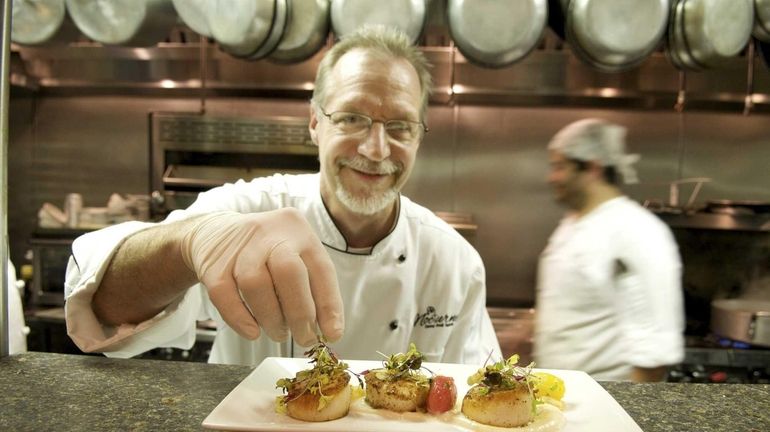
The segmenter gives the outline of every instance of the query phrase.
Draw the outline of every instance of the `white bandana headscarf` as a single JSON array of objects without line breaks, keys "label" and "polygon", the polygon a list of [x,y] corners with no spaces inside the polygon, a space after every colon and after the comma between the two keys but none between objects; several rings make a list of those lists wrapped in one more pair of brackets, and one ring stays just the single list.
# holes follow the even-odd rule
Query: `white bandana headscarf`
[{"label": "white bandana headscarf", "polygon": [[625,154],[625,146],[626,128],[600,119],[589,118],[572,123],[558,132],[548,145],[548,149],[560,151],[566,158],[583,161],[597,161],[603,166],[613,166],[626,184],[638,183],[637,173],[632,165],[640,159],[639,154]]}]

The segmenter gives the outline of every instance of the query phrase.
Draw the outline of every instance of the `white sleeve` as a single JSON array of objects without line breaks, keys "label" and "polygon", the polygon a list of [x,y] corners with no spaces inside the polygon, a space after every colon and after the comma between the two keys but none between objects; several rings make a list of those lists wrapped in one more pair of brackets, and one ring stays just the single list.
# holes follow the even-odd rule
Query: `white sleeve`
[{"label": "white sleeve", "polygon": [[480,258],[476,253],[475,267],[470,278],[465,302],[462,307],[461,316],[468,318],[457,324],[457,328],[450,337],[446,345],[442,361],[447,362],[480,365],[491,355],[493,359],[499,359],[502,355],[499,343],[486,307],[486,296],[485,271]]},{"label": "white sleeve", "polygon": [[661,224],[647,224],[648,228],[644,229],[645,224],[638,224],[635,230],[619,243],[623,245],[618,254],[628,270],[618,277],[619,307],[628,364],[648,368],[679,363],[684,359],[684,317],[683,296],[681,286],[681,262],[677,246],[668,228]]},{"label": "white sleeve", "polygon": [[136,325],[106,326],[99,322],[91,306],[91,300],[117,248],[129,236],[155,225],[150,223],[134,222],[127,222],[81,236],[73,242],[72,253],[67,268],[65,284],[65,312],[68,334],[79,348],[86,352],[104,352],[110,356],[119,357],[130,357],[160,346],[174,347],[186,349],[190,348],[195,340],[195,322],[198,317],[202,299],[199,289],[188,289],[183,297],[173,303],[153,318]]}]

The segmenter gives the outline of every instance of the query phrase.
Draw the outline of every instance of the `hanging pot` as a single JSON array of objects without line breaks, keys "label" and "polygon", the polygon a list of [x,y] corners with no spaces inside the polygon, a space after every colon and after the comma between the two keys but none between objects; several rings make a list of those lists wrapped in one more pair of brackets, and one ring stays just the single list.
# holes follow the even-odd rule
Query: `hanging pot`
[{"label": "hanging pot", "polygon": [[722,299],[712,301],[711,322],[711,330],[716,334],[737,341],[745,342],[754,345],[770,347],[770,302],[744,299]]},{"label": "hanging pot", "polygon": [[548,7],[547,0],[482,0],[449,0],[447,6],[447,19],[450,33],[458,49],[468,60],[481,66],[497,68],[512,64],[521,59],[534,49],[541,38],[547,23]]},{"label": "hanging pot", "polygon": [[674,0],[672,4],[669,20],[669,24],[666,49],[666,53],[671,63],[676,67],[683,70],[700,70],[702,68],[692,56],[688,50],[684,35],[683,15],[682,11],[685,3],[684,0]]},{"label": "hanging pot", "polygon": [[274,51],[281,41],[284,34],[290,13],[289,8],[290,7],[289,0],[275,0],[275,10],[269,33],[265,40],[256,51],[252,52],[248,57],[249,60],[259,60],[269,55]]},{"label": "hanging pot", "polygon": [[166,39],[170,30],[177,23],[177,14],[170,0],[66,0],[67,10],[80,31],[94,41],[110,45],[149,46]]},{"label": "hanging pot", "polygon": [[79,33],[74,25],[68,18],[64,0],[40,0],[36,1],[22,0],[14,0],[12,6],[12,17],[11,40],[15,43],[26,45],[36,45],[59,42],[64,43],[76,40]]},{"label": "hanging pot", "polygon": [[247,57],[256,52],[266,41],[270,33],[276,10],[276,0],[255,0],[251,1],[231,0],[208,0],[205,5],[205,13],[212,36],[224,51],[234,56],[241,57]]},{"label": "hanging pot", "polygon": [[589,65],[607,72],[615,72],[629,69],[636,66],[646,59],[659,45],[666,31],[669,12],[669,0],[571,0],[567,2],[565,37],[576,55]]},{"label": "hanging pot", "polygon": [[754,24],[754,5],[753,0],[675,0],[677,13],[674,24],[676,33],[674,40],[674,48],[679,54],[680,59],[686,60],[679,67],[694,69],[703,69],[719,67],[727,60],[738,55],[743,50],[750,38]]},{"label": "hanging pot", "polygon": [[752,33],[754,37],[764,42],[770,43],[770,0],[754,0],[754,8],[755,14],[754,25]]},{"label": "hanging pot", "polygon": [[380,25],[397,28],[404,32],[413,43],[417,42],[423,31],[426,19],[426,5],[425,0],[331,0],[331,24],[336,37],[340,38],[355,31],[365,25]]},{"label": "hanging pot", "polygon": [[182,21],[186,25],[195,32],[204,37],[211,37],[212,35],[206,15],[206,4],[210,2],[210,0],[172,0],[176,11]]},{"label": "hanging pot", "polygon": [[289,0],[289,16],[283,37],[273,53],[268,57],[279,63],[292,63],[302,61],[312,56],[319,51],[326,41],[329,33],[329,14],[330,4],[329,0]]}]

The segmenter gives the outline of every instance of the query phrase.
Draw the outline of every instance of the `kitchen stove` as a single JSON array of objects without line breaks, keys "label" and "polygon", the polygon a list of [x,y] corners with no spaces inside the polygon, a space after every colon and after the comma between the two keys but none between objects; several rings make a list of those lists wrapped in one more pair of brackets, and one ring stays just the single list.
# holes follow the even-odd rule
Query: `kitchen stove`
[{"label": "kitchen stove", "polygon": [[762,346],[753,346],[744,342],[736,341],[713,334],[709,334],[705,336],[686,336],[685,358],[683,362],[670,368],[667,377],[667,382],[724,383],[770,383],[770,349]]}]

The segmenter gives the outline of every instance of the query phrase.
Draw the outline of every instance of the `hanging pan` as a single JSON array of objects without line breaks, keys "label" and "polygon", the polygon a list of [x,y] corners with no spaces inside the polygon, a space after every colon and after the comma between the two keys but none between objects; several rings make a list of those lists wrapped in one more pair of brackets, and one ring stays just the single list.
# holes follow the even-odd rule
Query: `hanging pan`
[{"label": "hanging pan", "polygon": [[566,20],[566,39],[577,55],[588,64],[600,70],[608,72],[616,72],[632,68],[640,64],[659,46],[667,28],[669,9],[669,0],[570,0]]},{"label": "hanging pan", "polygon": [[204,37],[211,37],[212,35],[206,15],[206,4],[210,2],[210,0],[172,0],[174,7],[183,23],[195,32]]},{"label": "hanging pan", "polygon": [[752,33],[754,37],[761,41],[770,43],[770,0],[754,0],[754,8],[755,14],[754,25]]},{"label": "hanging pan", "polygon": [[327,40],[329,29],[329,0],[289,0],[289,16],[283,36],[280,42],[269,58],[278,63],[293,63],[303,61],[317,53]]},{"label": "hanging pan", "polygon": [[381,25],[400,29],[408,36],[413,43],[417,42],[423,31],[426,19],[426,5],[425,0],[331,0],[331,24],[336,37],[340,38],[355,31],[360,27],[367,25]]},{"label": "hanging pan", "polygon": [[448,26],[452,37],[458,49],[468,60],[480,66],[498,68],[510,65],[526,56],[540,41],[547,23],[548,7],[547,0],[448,0],[447,9]]},{"label": "hanging pan", "polygon": [[22,0],[14,0],[12,6],[12,17],[11,40],[15,43],[25,45],[36,45],[54,43],[66,43],[76,40],[79,33],[74,25],[68,18],[64,0],[40,0],[36,1]]},{"label": "hanging pan", "polygon": [[177,14],[170,0],[66,0],[67,10],[80,31],[94,41],[109,45],[148,46],[153,45],[166,39],[170,31],[177,21]]},{"label": "hanging pan", "polygon": [[681,69],[699,70],[719,67],[729,59],[739,55],[749,41],[754,25],[754,0],[674,0],[672,21],[668,41],[669,56],[674,64]]}]

